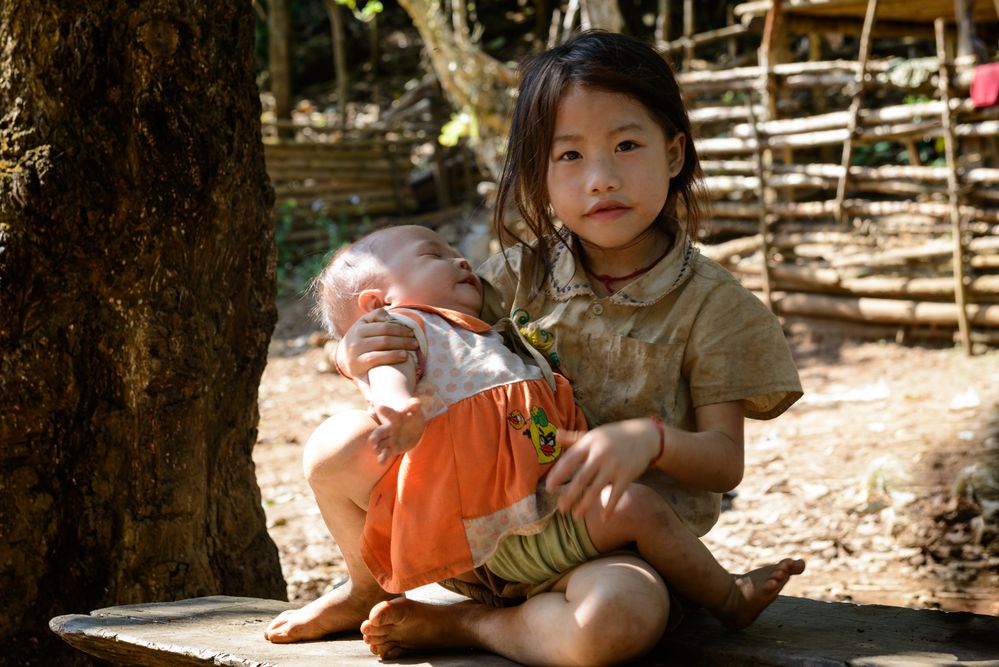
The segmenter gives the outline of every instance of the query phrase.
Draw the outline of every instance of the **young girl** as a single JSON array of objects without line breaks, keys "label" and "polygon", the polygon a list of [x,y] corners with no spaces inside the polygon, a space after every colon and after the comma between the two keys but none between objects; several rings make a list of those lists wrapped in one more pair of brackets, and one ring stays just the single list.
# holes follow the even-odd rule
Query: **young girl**
[{"label": "young girl", "polygon": [[[802,394],[796,372],[776,318],[722,268],[698,254],[690,239],[696,238],[698,163],[689,124],[677,84],[667,64],[647,44],[616,34],[590,31],[526,63],[494,220],[504,221],[506,207],[514,206],[535,239],[509,247],[478,270],[485,284],[483,320],[511,315],[572,382],[578,400],[592,429],[561,457],[547,476],[551,485],[567,484],[558,508],[581,517],[594,507],[609,507],[636,480],[660,493],[695,535],[703,535],[718,519],[721,493],[738,485],[743,473],[743,418],[776,418]],[[291,641],[351,628],[365,614],[362,631],[373,652],[387,659],[415,649],[449,646],[480,647],[528,664],[610,663],[641,656],[657,643],[679,602],[647,563],[630,554],[616,554],[592,560],[559,576],[517,606],[496,608],[480,604],[432,607],[388,595],[373,583],[355,552],[368,500],[355,486],[356,471],[378,476],[378,467],[365,441],[375,425],[358,417],[321,427],[308,446],[306,468],[328,523],[347,560],[352,583],[273,623],[267,634],[275,641]],[[363,317],[344,340],[340,362],[352,376],[362,377],[375,365],[400,362],[415,344],[408,329],[384,322],[378,310]],[[499,601],[511,590],[483,574],[469,591],[479,600],[482,586]],[[781,564],[783,581],[804,569],[800,560]],[[664,453],[656,458],[661,436],[650,414],[665,423]]]}]

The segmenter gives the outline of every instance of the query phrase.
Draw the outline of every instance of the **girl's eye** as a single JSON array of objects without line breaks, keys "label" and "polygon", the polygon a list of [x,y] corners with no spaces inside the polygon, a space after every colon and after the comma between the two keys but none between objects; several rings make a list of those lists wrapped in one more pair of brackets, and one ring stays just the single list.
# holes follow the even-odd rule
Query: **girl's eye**
[{"label": "girl's eye", "polygon": [[573,161],[581,159],[581,155],[576,151],[567,151],[560,155],[558,159],[560,161]]},{"label": "girl's eye", "polygon": [[628,152],[638,148],[638,144],[630,140],[626,140],[619,143],[617,147],[618,151],[623,152]]}]

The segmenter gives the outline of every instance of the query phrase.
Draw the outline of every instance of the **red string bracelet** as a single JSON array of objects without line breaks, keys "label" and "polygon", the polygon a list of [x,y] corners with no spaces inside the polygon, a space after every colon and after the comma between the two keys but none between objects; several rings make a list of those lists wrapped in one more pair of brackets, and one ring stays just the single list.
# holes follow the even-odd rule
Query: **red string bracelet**
[{"label": "red string bracelet", "polygon": [[659,448],[657,453],[649,462],[649,468],[653,467],[657,461],[661,458],[664,452],[666,436],[665,427],[661,420],[654,415],[650,415],[649,418],[653,423],[659,432]]}]

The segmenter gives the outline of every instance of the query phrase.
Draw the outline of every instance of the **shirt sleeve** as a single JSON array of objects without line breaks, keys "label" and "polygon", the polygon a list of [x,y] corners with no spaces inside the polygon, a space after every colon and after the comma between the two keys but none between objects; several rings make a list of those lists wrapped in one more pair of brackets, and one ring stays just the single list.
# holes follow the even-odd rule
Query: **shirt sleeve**
[{"label": "shirt sleeve", "polygon": [[415,363],[417,381],[422,378],[425,370],[424,361],[427,357],[428,349],[428,343],[425,329],[427,324],[418,312],[408,309],[394,309],[389,312],[389,320],[407,327],[412,330],[419,345],[419,349],[408,353]]},{"label": "shirt sleeve", "polygon": [[733,280],[722,280],[706,297],[697,315],[696,326],[692,327],[684,357],[684,375],[689,380],[693,407],[738,400],[742,402],[745,417],[756,419],[771,419],[781,414],[803,394],[798,373],[778,319],[751,293]]}]

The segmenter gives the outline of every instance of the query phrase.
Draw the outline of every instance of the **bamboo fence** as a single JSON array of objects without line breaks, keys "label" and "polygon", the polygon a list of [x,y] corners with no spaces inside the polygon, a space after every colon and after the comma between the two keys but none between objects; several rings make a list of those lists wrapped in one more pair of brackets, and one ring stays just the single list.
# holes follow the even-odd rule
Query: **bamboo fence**
[{"label": "bamboo fence", "polygon": [[[937,57],[922,64],[930,70],[909,83],[893,74],[901,60],[872,57],[871,32],[877,16],[877,0],[868,0],[857,61],[770,62],[778,36],[769,14],[764,28],[758,67],[683,72],[678,76],[689,107],[710,200],[701,251],[721,262],[780,315],[863,322],[882,334],[886,326],[908,335],[955,339],[970,353],[976,342],[999,345],[999,107],[975,108],[967,96],[972,69],[956,71],[941,19],[933,27]],[[890,164],[862,164],[874,145],[895,158]],[[922,153],[940,155],[932,164],[921,164]],[[698,41],[690,36],[672,51]]]},{"label": "bamboo fence", "polygon": [[471,190],[470,158],[464,145],[449,150],[438,145],[441,100],[430,78],[408,91],[380,114],[378,121],[367,126],[346,128],[329,114],[296,112],[290,121],[266,117],[262,122],[265,163],[275,194],[275,216],[282,241],[293,247],[292,255],[299,259],[328,251],[331,247],[389,219],[421,219],[421,201],[432,200],[438,209],[448,210]]}]

